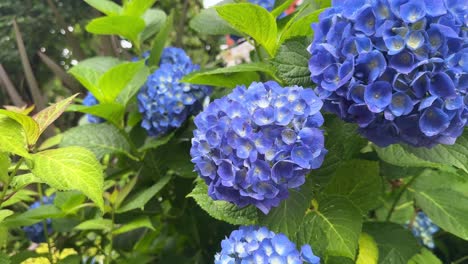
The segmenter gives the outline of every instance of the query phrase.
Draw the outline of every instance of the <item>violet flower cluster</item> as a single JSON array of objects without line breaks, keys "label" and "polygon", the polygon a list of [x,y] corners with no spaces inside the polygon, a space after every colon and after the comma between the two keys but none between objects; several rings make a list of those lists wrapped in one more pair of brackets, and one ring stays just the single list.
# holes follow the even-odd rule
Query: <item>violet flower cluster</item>
[{"label": "violet flower cluster", "polygon": [[319,22],[312,25],[314,32],[314,39],[308,50],[311,54],[309,65],[312,81],[317,84],[316,90],[324,101],[324,109],[333,112],[346,121],[358,123],[362,134],[378,145],[382,146],[402,142],[415,146],[431,147],[437,144],[453,144],[463,131],[468,119],[468,41],[467,34],[468,12],[464,1],[446,0],[345,0],[333,2],[333,7],[326,10],[320,15]]},{"label": "violet flower cluster", "polygon": [[206,86],[190,84],[179,82],[184,76],[194,71],[199,70],[199,66],[192,63],[190,59],[184,51],[179,48],[170,47],[163,50],[160,67],[149,76],[144,86],[142,87],[137,96],[139,110],[143,117],[141,125],[147,131],[150,136],[158,136],[166,133],[173,129],[181,126],[188,116],[196,114],[202,109],[202,102],[211,92],[210,88]]},{"label": "violet flower cluster", "polygon": [[[88,92],[86,96],[83,100],[83,105],[87,106],[91,106],[99,104],[98,100],[97,100],[91,92]],[[88,114],[86,114],[86,117],[89,123],[102,123],[106,121],[104,119],[94,115]]]},{"label": "violet flower cluster", "polygon": [[420,243],[432,249],[435,247],[433,239],[433,234],[439,231],[440,228],[431,221],[431,220],[424,212],[420,211],[421,212],[418,212],[415,218],[412,222],[410,226],[412,232],[415,237],[417,238]]},{"label": "violet flower cluster", "polygon": [[272,207],[278,206],[280,202],[288,197],[288,189],[297,188],[305,182],[305,176],[310,170],[320,168],[327,151],[324,147],[323,131],[319,129],[324,120],[320,110],[323,104],[312,89],[304,89],[298,86],[282,88],[278,83],[271,81],[264,83],[253,83],[247,88],[238,85],[231,94],[213,102],[195,118],[196,129],[192,141],[191,155],[195,164],[195,170],[205,181],[209,187],[208,192],[213,199],[228,201],[242,207],[252,204],[267,214]]},{"label": "violet flower cluster", "polygon": [[294,243],[290,241],[286,235],[282,234],[276,234],[265,227],[261,227],[247,226],[233,231],[228,238],[224,239],[221,243],[222,248],[220,252],[215,255],[215,264],[260,264],[277,263],[300,264],[304,263],[315,264],[320,264],[320,258],[314,255],[311,248],[308,244],[302,246],[300,252]]}]

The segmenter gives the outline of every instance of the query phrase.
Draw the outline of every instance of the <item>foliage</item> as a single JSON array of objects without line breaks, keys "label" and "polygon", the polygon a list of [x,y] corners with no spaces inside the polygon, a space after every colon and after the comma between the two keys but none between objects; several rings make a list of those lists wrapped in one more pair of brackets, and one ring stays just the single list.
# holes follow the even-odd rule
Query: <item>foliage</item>
[{"label": "foliage", "polygon": [[[87,56],[97,54],[88,48],[94,40],[104,37],[130,43],[129,54],[112,52],[81,60],[67,72],[79,82],[80,90],[90,92],[95,98],[91,105],[72,95],[32,114],[33,108],[9,107],[0,110],[0,263],[96,263],[209,263],[253,258],[283,261],[334,263],[463,263],[468,253],[468,131],[466,127],[453,145],[436,145],[431,148],[410,146],[402,143],[381,147],[360,136],[358,125],[345,122],[321,109],[323,95],[312,82],[323,84],[310,76],[309,60],[321,60],[324,51],[308,53],[307,48],[314,37],[318,40],[326,27],[309,27],[313,23],[327,19],[331,1],[307,0],[293,11],[288,7],[296,1],[279,0],[268,10],[249,1],[224,1],[213,7],[201,10],[199,1],[107,0],[86,0],[87,7],[79,10],[96,9],[101,15],[90,20],[73,20],[92,42],[82,41]],[[223,68],[215,58],[226,33],[251,46],[250,62]],[[71,111],[81,115],[82,119],[60,131],[51,129],[55,121],[71,115]],[[209,85],[213,95],[198,94],[196,111],[183,111],[182,106],[192,106],[194,98],[182,97]],[[402,10],[413,8],[412,4],[434,5],[432,10],[425,9],[428,15],[439,10],[438,1],[403,1]],[[26,233],[31,230],[43,243],[33,251]],[[457,48],[461,37],[466,44],[466,32],[460,33],[449,48]],[[337,90],[335,97],[326,97],[329,102],[349,95]],[[82,113],[99,117],[99,123],[91,123]],[[348,5],[357,1],[333,1],[348,4],[343,12],[355,12]],[[453,6],[449,11],[459,15],[467,10]],[[75,5],[63,2],[59,10],[67,10]],[[156,126],[165,128],[153,133],[147,131]],[[0,8],[15,6],[7,1]],[[202,68],[192,67],[192,61]],[[180,70],[189,65],[190,71]],[[21,75],[19,69],[9,68]],[[322,43],[320,47],[332,48]]]}]

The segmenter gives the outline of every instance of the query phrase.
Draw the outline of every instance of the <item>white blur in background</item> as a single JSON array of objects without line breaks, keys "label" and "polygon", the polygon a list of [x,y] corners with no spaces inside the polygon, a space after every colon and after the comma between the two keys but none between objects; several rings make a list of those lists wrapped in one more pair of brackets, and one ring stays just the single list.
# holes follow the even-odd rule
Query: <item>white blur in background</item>
[{"label": "white blur in background", "polygon": [[223,0],[203,0],[203,4],[204,8],[208,8],[215,5],[216,4],[222,1]]}]

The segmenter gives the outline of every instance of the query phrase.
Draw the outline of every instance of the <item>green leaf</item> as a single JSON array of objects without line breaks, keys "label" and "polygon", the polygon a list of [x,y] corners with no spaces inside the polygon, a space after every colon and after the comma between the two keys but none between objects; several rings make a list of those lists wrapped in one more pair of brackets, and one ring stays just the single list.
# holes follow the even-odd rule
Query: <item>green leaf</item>
[{"label": "green leaf", "polygon": [[133,189],[138,179],[139,178],[135,176],[120,190],[119,191],[117,196],[115,200],[115,208],[119,208],[125,199]]},{"label": "green leaf", "polygon": [[123,62],[116,58],[112,57],[94,57],[79,62],[76,66],[72,67],[68,72],[74,76],[84,87],[92,93],[99,93],[97,85],[99,78],[107,71],[111,68]]},{"label": "green leaf", "polygon": [[160,31],[158,33],[153,41],[151,49],[149,58],[148,59],[148,65],[151,66],[158,66],[160,62],[160,58],[164,48],[173,26],[173,14],[170,14]]},{"label": "green leaf", "polygon": [[68,109],[68,111],[76,111],[93,115],[101,117],[107,120],[118,127],[122,127],[125,110],[124,106],[120,104],[114,103],[106,103],[104,104],[98,104],[93,106],[75,105],[71,105]]},{"label": "green leaf", "polygon": [[146,40],[155,34],[160,31],[161,28],[164,24],[166,20],[166,15],[163,11],[156,9],[149,9],[144,13],[142,17],[145,22],[146,27],[143,31],[140,36],[141,41],[145,41]]},{"label": "green leaf", "polygon": [[363,231],[371,235],[377,244],[379,251],[379,264],[406,264],[411,257],[419,252],[420,247],[412,234],[401,225],[392,223],[371,222],[364,224]]},{"label": "green leaf", "polygon": [[20,202],[31,202],[36,200],[37,193],[33,191],[25,189],[21,189],[12,193],[12,197],[11,195],[7,200],[2,203],[1,208],[5,208]]},{"label": "green leaf", "polygon": [[14,214],[14,212],[10,210],[4,209],[2,210],[0,210],[0,223],[7,217],[8,217]]},{"label": "green leaf", "polygon": [[55,120],[61,116],[66,109],[72,102],[74,99],[78,94],[74,94],[76,95],[71,96],[52,105],[44,109],[38,113],[33,116],[33,118],[37,123],[39,127],[39,134],[41,134],[45,131],[48,126],[52,124]]},{"label": "green leaf", "polygon": [[59,218],[65,216],[56,206],[52,205],[42,205],[34,209],[30,209],[24,213],[16,214],[10,216],[4,219],[4,221],[0,223],[0,225],[6,227],[11,228],[16,227],[27,226],[32,225],[45,219],[52,218]]},{"label": "green leaf", "polygon": [[130,0],[132,1],[128,1],[124,2],[124,9],[123,13],[126,15],[131,16],[138,17],[144,14],[147,10],[153,6],[156,1],[157,0]]},{"label": "green leaf", "polygon": [[[294,0],[283,0],[285,1],[278,0],[280,1],[275,1],[275,7],[271,12],[271,13],[274,17],[278,17],[280,15],[287,9],[296,1]],[[278,5],[279,2],[283,2],[281,3]]]},{"label": "green leaf", "polygon": [[425,248],[422,248],[421,252],[416,255],[415,255],[409,260],[408,264],[442,264],[442,261],[429,250]]},{"label": "green leaf", "polygon": [[29,145],[34,145],[39,137],[40,133],[39,126],[34,119],[26,115],[19,113],[9,111],[2,109],[0,109],[0,115],[2,116],[6,116],[14,120],[20,124],[23,128],[24,133],[25,131],[27,143]]},{"label": "green leaf", "polygon": [[86,220],[88,221],[83,222],[74,228],[77,230],[95,230],[110,231],[112,225],[112,221],[109,219],[97,218],[99,219]]},{"label": "green leaf", "polygon": [[157,183],[150,187],[140,192],[129,198],[127,202],[124,203],[121,207],[116,210],[117,213],[121,213],[140,208],[141,209],[143,209],[146,203],[160,191],[165,187],[170,180],[172,176],[166,175],[157,182]]},{"label": "green leaf", "polygon": [[69,191],[65,192],[57,192],[54,201],[54,205],[61,209],[64,213],[68,214],[73,213],[76,209],[77,208],[85,202],[86,198],[82,193],[75,191]]},{"label": "green leaf", "polygon": [[209,8],[201,10],[201,12],[192,18],[189,24],[192,29],[201,34],[216,35],[229,35],[231,34],[236,35],[240,34],[234,29],[224,20],[219,16],[215,8]]},{"label": "green leaf", "polygon": [[232,88],[236,87],[238,85],[250,85],[252,82],[260,80],[259,75],[254,72],[262,72],[266,73],[271,76],[274,76],[274,69],[266,63],[251,63],[249,64],[242,64],[234,66],[223,68],[219,68],[211,70],[204,70],[196,72],[191,73],[187,75],[182,78],[181,82],[185,82],[195,84],[199,84],[217,86]]},{"label": "green leaf", "polygon": [[306,214],[297,234],[299,244],[310,244],[314,250],[318,255],[345,257],[354,259],[357,253],[359,237],[361,232],[362,218],[359,209],[354,206],[349,200],[344,197],[336,196],[327,196],[318,201],[318,207]]},{"label": "green leaf", "polygon": [[2,152],[0,152],[0,181],[4,183],[8,180],[9,174],[8,175],[8,170],[11,164],[11,161],[9,156],[8,153]]},{"label": "green leaf", "polygon": [[306,38],[301,38],[288,41],[281,45],[277,54],[275,58],[271,62],[277,69],[278,75],[289,85],[299,85],[305,87],[310,87],[312,84],[310,78],[310,72],[308,66],[308,62],[310,55],[307,50],[307,48],[310,43]]},{"label": "green leaf", "polygon": [[314,184],[312,179],[308,177],[305,184],[300,187],[300,190],[290,189],[289,192],[289,196],[286,200],[282,201],[279,207],[273,208],[271,210],[267,215],[259,215],[259,225],[266,226],[271,230],[278,233],[282,233],[292,238],[296,236],[296,233],[304,218],[306,211],[309,207],[313,196],[313,190]]},{"label": "green leaf", "polygon": [[25,134],[22,126],[16,121],[8,117],[4,116],[0,116],[0,152],[10,152],[18,155],[24,157],[29,157],[29,154],[27,150],[27,143]]},{"label": "green leaf", "polygon": [[238,4],[228,4],[215,7],[219,15],[233,27],[233,28],[242,33],[252,37],[257,43],[263,46],[268,53],[272,56],[276,53],[277,45],[277,29],[275,17],[269,13],[266,9],[257,5],[248,3],[242,3]]},{"label": "green leaf", "polygon": [[121,15],[115,16],[102,17],[94,19],[86,25],[86,30],[91,33],[101,35],[119,35],[128,39],[134,43],[137,43],[139,34],[143,31],[145,27],[145,23],[143,19],[138,17],[130,16],[126,16]]},{"label": "green leaf", "polygon": [[43,151],[32,155],[33,164],[30,168],[33,174],[52,187],[61,190],[77,190],[88,196],[92,200],[103,210],[104,204],[102,195],[104,182],[103,177],[102,168],[95,156],[91,151],[81,147],[68,147]]},{"label": "green leaf", "polygon": [[27,174],[18,175],[13,177],[11,182],[10,185],[11,186],[16,190],[19,190],[31,184],[36,183],[43,183],[43,181],[31,173],[27,173]]},{"label": "green leaf", "polygon": [[0,252],[0,264],[10,264],[11,262],[10,257],[6,254],[2,252]]},{"label": "green leaf", "polygon": [[114,126],[106,123],[100,124],[90,124],[74,127],[63,133],[63,138],[60,144],[61,147],[76,146],[80,146],[88,149],[94,152],[94,153],[99,160],[107,154],[112,154],[119,153],[124,154],[132,158],[136,158],[132,154],[132,147],[130,143],[122,132]]},{"label": "green leaf", "polygon": [[251,206],[243,208],[239,208],[235,205],[231,203],[225,201],[219,200],[215,201],[210,197],[208,195],[208,188],[201,178],[197,178],[195,187],[190,194],[187,195],[187,197],[192,197],[200,207],[208,213],[212,217],[219,220],[235,225],[253,225],[257,223],[257,210],[255,207]]},{"label": "green leaf", "polygon": [[42,144],[36,149],[39,151],[40,151],[51,148],[57,146],[61,142],[63,135],[64,134],[60,134],[62,133],[58,134],[49,138],[48,138],[42,142]]},{"label": "green leaf", "polygon": [[[101,76],[98,82],[99,93],[93,94],[97,99],[101,103],[113,103],[117,97],[124,88],[133,80],[135,76],[138,77],[138,80],[133,86],[138,88],[132,88],[132,92],[130,94],[134,95],[136,92],[146,80],[146,76],[149,74],[149,70],[145,67],[144,61],[140,61],[138,62],[133,62],[123,63],[116,66],[112,68]],[[126,97],[128,101],[128,96],[126,96]],[[141,75],[140,70],[142,73]]]},{"label": "green leaf", "polygon": [[122,13],[122,7],[115,3],[109,0],[83,0],[87,3],[94,8],[103,13],[109,16],[113,15],[117,15]]},{"label": "green leaf", "polygon": [[369,235],[365,233],[361,233],[361,235],[359,239],[359,251],[357,259],[356,264],[377,264],[378,262],[379,257],[379,253],[377,245],[373,238]]},{"label": "green leaf", "polygon": [[147,138],[144,144],[139,150],[140,152],[145,151],[151,149],[155,149],[161,146],[166,144],[174,137],[175,133],[175,131],[161,137],[156,138],[150,137]]},{"label": "green leaf", "polygon": [[344,162],[334,173],[331,180],[325,188],[324,192],[330,195],[341,195],[348,198],[356,206],[360,209],[362,214],[366,215],[370,209],[375,209],[380,203],[379,199],[383,192],[383,185],[381,177],[379,175],[379,167],[378,162],[374,161],[358,160],[350,160]]},{"label": "green leaf", "polygon": [[136,219],[131,221],[132,222],[127,223],[119,228],[113,231],[114,236],[115,235],[122,234],[133,230],[141,228],[147,228],[153,230],[155,230],[153,226],[151,221],[148,216],[143,216],[141,217]]},{"label": "green leaf", "polygon": [[287,23],[285,27],[281,33],[280,44],[289,39],[302,36],[311,37],[313,33],[311,26],[312,23],[318,22],[318,16],[326,9],[321,9],[313,12],[297,19],[292,19]]}]

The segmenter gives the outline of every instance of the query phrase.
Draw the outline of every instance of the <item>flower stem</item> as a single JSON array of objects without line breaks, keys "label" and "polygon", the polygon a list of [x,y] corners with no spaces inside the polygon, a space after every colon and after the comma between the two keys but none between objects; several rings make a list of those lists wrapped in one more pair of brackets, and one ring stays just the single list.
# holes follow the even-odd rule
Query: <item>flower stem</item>
[{"label": "flower stem", "polygon": [[395,210],[396,207],[402,196],[407,189],[414,181],[419,175],[418,173],[417,175],[413,176],[402,188],[398,194],[391,207],[387,215],[386,220],[387,221],[389,221],[390,220],[392,215]]},{"label": "flower stem", "polygon": [[23,156],[17,163],[10,175],[7,178],[7,180],[3,186],[3,189],[1,193],[0,194],[0,206],[3,204],[4,200],[6,194],[12,179],[16,174],[24,160]]},{"label": "flower stem", "polygon": [[[54,264],[53,253],[52,254],[53,249],[52,248],[52,244],[49,237],[49,233],[47,225],[47,221],[45,218],[42,222],[44,235],[47,243],[48,249],[48,257],[51,264]],[[41,183],[38,183],[37,185],[39,196],[41,206],[42,205],[44,204],[43,197],[44,197]]]},{"label": "flower stem", "polygon": [[109,233],[109,245],[107,254],[106,259],[106,264],[110,264],[112,259],[113,243],[113,233],[115,225],[114,223],[115,219],[115,210],[114,205],[112,205],[111,214],[111,225]]}]

